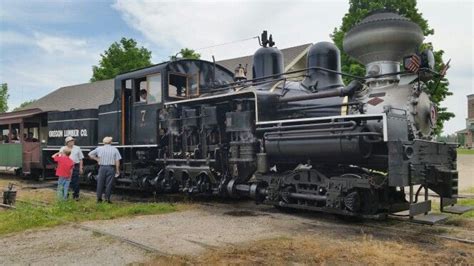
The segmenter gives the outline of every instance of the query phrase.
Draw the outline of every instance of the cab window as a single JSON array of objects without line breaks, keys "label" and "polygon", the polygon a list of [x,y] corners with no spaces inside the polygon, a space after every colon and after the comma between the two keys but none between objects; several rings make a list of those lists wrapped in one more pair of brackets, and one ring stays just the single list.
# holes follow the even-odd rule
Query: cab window
[{"label": "cab window", "polygon": [[147,77],[147,88],[148,88],[147,92],[148,94],[146,99],[147,103],[152,104],[161,102],[162,94],[161,77],[160,73],[152,75],[148,76]]},{"label": "cab window", "polygon": [[199,74],[191,75],[187,75],[180,73],[170,73],[169,76],[168,93],[168,97],[173,98],[182,99],[194,97],[199,95]]},{"label": "cab window", "polygon": [[142,77],[144,78],[138,78],[133,80],[134,86],[134,90],[133,90],[135,102],[141,102],[146,103],[147,94],[148,89],[147,88],[147,82],[146,77]]}]

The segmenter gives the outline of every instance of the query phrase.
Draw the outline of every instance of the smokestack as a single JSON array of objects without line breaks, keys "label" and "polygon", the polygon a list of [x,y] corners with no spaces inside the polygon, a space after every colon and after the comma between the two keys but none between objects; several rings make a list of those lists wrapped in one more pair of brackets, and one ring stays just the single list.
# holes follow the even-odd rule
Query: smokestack
[{"label": "smokestack", "polygon": [[[415,52],[424,39],[423,33],[421,29],[418,25],[406,18],[394,13],[386,11],[379,11],[370,14],[360,22],[353,27],[344,37],[343,44],[344,51],[349,55],[361,63],[365,65],[367,76],[372,76],[400,71],[400,62],[402,58]],[[400,76],[388,76],[377,80],[398,80]]]}]

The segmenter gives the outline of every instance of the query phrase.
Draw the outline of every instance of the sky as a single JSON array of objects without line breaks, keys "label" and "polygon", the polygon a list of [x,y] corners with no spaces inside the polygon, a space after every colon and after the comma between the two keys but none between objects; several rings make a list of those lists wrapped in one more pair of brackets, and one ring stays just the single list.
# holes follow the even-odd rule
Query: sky
[{"label": "sky", "polygon": [[[92,75],[92,66],[99,64],[100,54],[121,37],[133,38],[141,45],[152,51],[152,62],[157,63],[164,61],[184,47],[195,49],[202,55],[202,59],[211,60],[212,55],[219,60],[252,54],[259,47],[255,36],[267,29],[273,36],[277,47],[284,48],[302,44],[329,41],[331,32],[339,26],[349,6],[348,1],[297,1],[293,0],[279,1],[182,1],[106,0],[59,1],[47,0],[0,0],[0,83],[8,83],[10,96],[9,101],[10,110],[27,100],[37,99],[63,86],[87,83]],[[474,1],[452,1],[418,0],[418,8],[431,27],[435,29],[435,34],[426,38],[433,43],[435,48],[445,50],[444,60],[451,59],[451,66],[447,75],[452,93],[441,105],[457,116],[446,123],[444,132],[448,134],[464,128],[467,114],[467,94],[474,94],[474,29]],[[213,46],[230,42],[231,44]]]}]

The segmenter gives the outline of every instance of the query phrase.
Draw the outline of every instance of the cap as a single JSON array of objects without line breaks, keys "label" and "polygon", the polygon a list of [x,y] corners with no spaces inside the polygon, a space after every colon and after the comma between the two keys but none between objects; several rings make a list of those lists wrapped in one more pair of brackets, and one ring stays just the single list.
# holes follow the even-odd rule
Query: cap
[{"label": "cap", "polygon": [[103,143],[106,144],[111,144],[113,139],[112,137],[108,136],[107,136],[103,138]]},{"label": "cap", "polygon": [[66,144],[71,141],[72,141],[76,140],[71,136],[67,136],[69,137],[66,137],[65,142]]}]

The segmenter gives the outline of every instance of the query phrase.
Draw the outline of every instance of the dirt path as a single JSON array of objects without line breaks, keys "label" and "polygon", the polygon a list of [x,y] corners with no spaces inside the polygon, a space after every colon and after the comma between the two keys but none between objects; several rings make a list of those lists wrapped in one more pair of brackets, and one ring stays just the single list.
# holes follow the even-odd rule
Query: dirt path
[{"label": "dirt path", "polygon": [[[326,262],[330,263],[403,262],[474,263],[473,245],[460,243],[427,236],[426,233],[449,234],[446,229],[425,226],[397,225],[393,222],[371,223],[378,226],[393,227],[410,229],[413,234],[409,236],[395,232],[368,227],[363,224],[353,223],[346,223],[330,215],[297,213],[293,214],[281,213],[268,206],[257,206],[250,202],[201,204],[191,210],[168,214],[82,223],[88,230],[65,226],[44,230],[27,232],[5,237],[0,242],[0,264],[27,264],[40,265],[63,264],[101,264],[116,265],[138,262],[148,262],[152,264],[196,263],[200,264],[245,263],[284,263],[286,258],[293,262],[308,263]],[[470,231],[461,231],[463,236],[474,240],[474,233]],[[127,239],[149,248],[147,250],[136,246],[120,239]],[[92,230],[103,232],[106,236],[90,231]],[[428,256],[431,252],[437,256]]]},{"label": "dirt path", "polygon": [[459,173],[459,189],[461,192],[474,188],[474,155],[473,155],[462,154],[458,155],[457,165]]}]

